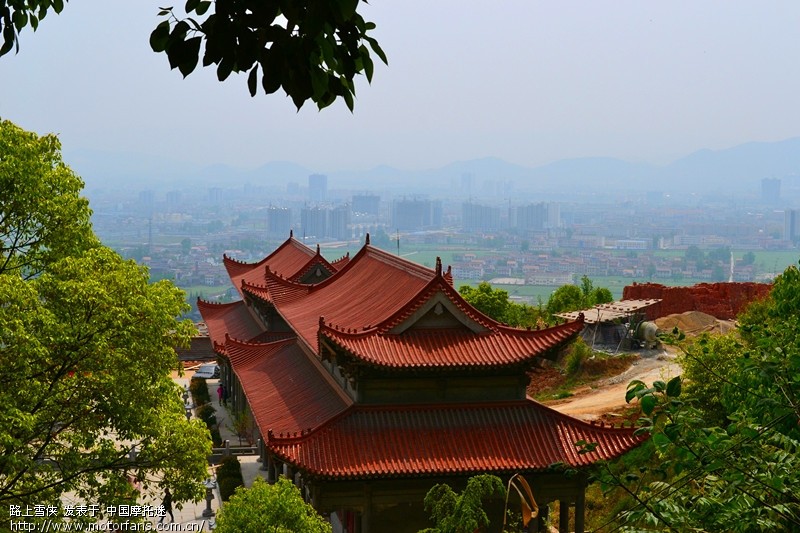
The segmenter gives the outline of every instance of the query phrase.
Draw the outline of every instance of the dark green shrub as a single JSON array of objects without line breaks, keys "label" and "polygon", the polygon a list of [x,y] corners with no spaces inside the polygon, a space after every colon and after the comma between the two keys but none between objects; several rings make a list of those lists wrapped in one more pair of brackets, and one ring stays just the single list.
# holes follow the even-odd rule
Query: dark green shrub
[{"label": "dark green shrub", "polygon": [[204,405],[210,403],[210,396],[206,380],[201,378],[190,380],[190,391],[195,405],[198,406]]},{"label": "dark green shrub", "polygon": [[212,428],[214,429],[210,429],[210,433],[213,447],[220,447],[222,444],[222,440],[219,429],[216,427]]},{"label": "dark green shrub", "polygon": [[224,502],[228,501],[230,497],[234,494],[237,487],[243,486],[244,485],[239,483],[233,478],[227,478],[219,479],[218,477],[218,484],[222,501]]},{"label": "dark green shrub", "polygon": [[196,416],[203,421],[210,430],[217,427],[217,420],[215,415],[216,411],[211,404],[205,404],[198,408],[196,412]]},{"label": "dark green shrub", "polygon": [[217,481],[223,501],[227,501],[230,496],[235,492],[236,487],[244,485],[240,462],[237,457],[227,456],[221,461],[220,466],[217,470]]},{"label": "dark green shrub", "polygon": [[237,457],[229,456],[222,459],[220,466],[217,470],[217,477],[233,477],[242,480],[241,467],[240,463]]}]

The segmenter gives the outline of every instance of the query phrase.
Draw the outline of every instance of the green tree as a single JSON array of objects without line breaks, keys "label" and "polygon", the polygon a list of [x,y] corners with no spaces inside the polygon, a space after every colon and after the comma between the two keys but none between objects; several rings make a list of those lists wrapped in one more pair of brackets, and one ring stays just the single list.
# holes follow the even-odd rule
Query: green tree
[{"label": "green tree", "polygon": [[466,301],[488,316],[507,325],[514,327],[540,327],[546,325],[546,314],[542,308],[538,308],[523,304],[512,302],[507,291],[500,289],[493,289],[489,283],[484,281],[474,288],[468,285],[463,285],[459,288],[459,292]]},{"label": "green tree", "polygon": [[0,273],[17,271],[26,279],[37,275],[48,264],[70,253],[96,246],[98,242],[91,231],[89,202],[79,195],[83,185],[81,180],[62,162],[59,140],[54,135],[40,136],[23,130],[9,121],[0,121]]},{"label": "green tree", "polygon": [[[637,505],[616,516],[620,528],[685,531],[800,531],[800,496],[795,489],[800,483],[800,306],[800,270],[791,266],[776,279],[769,297],[750,306],[739,318],[739,335],[716,338],[704,337],[685,349],[684,362],[690,361],[687,386],[679,376],[667,382],[657,381],[649,387],[638,380],[629,384],[627,400],[638,399],[642,414],[643,430],[652,433],[652,445],[658,460],[623,475],[610,475],[604,479],[626,491]],[[716,406],[704,404],[717,396]]]},{"label": "green tree", "polygon": [[567,312],[582,309],[584,301],[582,289],[577,286],[573,285],[564,285],[555,290],[551,295],[546,305],[546,309],[551,315],[556,313]]},{"label": "green tree", "polygon": [[593,290],[590,298],[591,306],[607,303],[613,302],[613,296],[611,292],[608,288],[602,287],[598,287]]},{"label": "green tree", "polygon": [[459,288],[459,292],[463,298],[484,314],[499,321],[505,321],[510,302],[508,292],[501,289],[493,289],[489,283],[484,281],[474,288],[468,285],[463,285]]},{"label": "green tree", "polygon": [[708,252],[708,258],[713,261],[717,262],[721,262],[726,264],[730,261],[730,257],[731,253],[730,247],[726,246],[722,247],[716,248]]},{"label": "green tree", "polygon": [[218,514],[216,530],[219,533],[259,533],[266,532],[289,533],[293,532],[314,533],[326,533],[332,531],[331,525],[314,510],[312,506],[304,502],[299,489],[290,481],[283,477],[279,477],[276,483],[272,485],[257,477],[250,489],[239,489],[222,508]]},{"label": "green tree", "polygon": [[712,269],[712,277],[713,281],[725,281],[728,276],[726,272],[727,269],[720,264],[715,264]]},{"label": "green tree", "polygon": [[471,477],[468,481],[466,487],[461,493],[455,493],[448,484],[438,484],[431,488],[424,498],[425,509],[431,514],[435,527],[424,530],[419,533],[472,533],[488,526],[490,522],[489,518],[484,509],[484,501],[489,498],[495,497],[499,498],[505,496],[505,488],[502,482],[498,477],[487,474]]},{"label": "green tree", "polygon": [[687,248],[684,257],[686,261],[691,261],[695,262],[698,270],[704,269],[706,264],[706,258],[704,252],[694,245],[692,245]]},{"label": "green tree", "polygon": [[755,254],[751,251],[749,251],[744,254],[742,258],[742,264],[745,266],[753,265],[755,262],[755,258],[756,260]]},{"label": "green tree", "polygon": [[[153,51],[166,53],[171,69],[178,68],[184,77],[194,71],[200,58],[203,45],[202,63],[204,67],[215,66],[218,79],[223,82],[232,73],[247,73],[247,86],[252,97],[256,95],[259,84],[266,95],[282,88],[298,109],[309,99],[322,109],[341,97],[352,111],[354,105],[355,77],[363,73],[371,83],[374,67],[370,50],[386,63],[386,56],[375,39],[367,34],[375,28],[375,23],[365,21],[358,12],[359,0],[331,2],[324,0],[269,1],[245,3],[234,0],[188,0],[184,6],[185,16],[171,7],[162,8],[158,15],[166,17],[149,36]],[[3,37],[0,56],[19,48],[19,33],[28,25],[35,31],[48,12],[61,13],[65,0],[0,0],[0,29]]]},{"label": "green tree", "polygon": [[[136,495],[127,480],[136,476],[151,491],[159,484],[170,487],[177,501],[200,498],[203,493],[201,482],[207,475],[206,459],[210,449],[207,430],[197,421],[186,421],[179,389],[169,375],[178,366],[174,347],[187,343],[193,325],[175,320],[187,308],[182,292],[167,282],[149,283],[147,270],[98,244],[85,217],[70,222],[48,215],[55,205],[70,206],[81,214],[89,211],[79,193],[80,187],[59,188],[63,179],[78,179],[61,164],[57,139],[51,136],[39,138],[3,121],[2,126],[3,149],[0,153],[0,181],[4,186],[20,175],[36,190],[53,190],[53,197],[34,205],[26,202],[27,187],[7,187],[0,203],[0,219],[13,220],[20,205],[32,211],[19,221],[41,220],[39,234],[54,239],[55,247],[4,247],[0,263],[7,265],[0,273],[0,412],[0,507],[22,506],[56,502],[64,492],[72,492],[87,502],[100,505],[131,501]],[[47,165],[23,158],[44,152],[46,161],[52,161],[53,173],[46,170]],[[73,228],[50,228],[50,224],[72,224]],[[26,230],[11,228],[10,235],[24,234]],[[19,169],[37,169],[33,177]],[[0,527],[9,526],[3,517]]]}]

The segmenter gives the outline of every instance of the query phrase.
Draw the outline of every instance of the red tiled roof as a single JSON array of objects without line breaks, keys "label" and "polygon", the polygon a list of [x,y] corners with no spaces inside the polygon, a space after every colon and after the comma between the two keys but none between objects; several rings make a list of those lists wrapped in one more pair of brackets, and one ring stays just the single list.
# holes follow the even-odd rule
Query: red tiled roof
[{"label": "red tiled roof", "polygon": [[542,330],[534,331],[507,329],[500,333],[493,331],[478,333],[465,329],[425,329],[411,330],[398,334],[381,334],[374,331],[366,333],[344,333],[325,326],[321,327],[321,335],[365,362],[377,366],[397,368],[470,367],[495,367],[524,363],[568,341],[583,329],[583,323],[577,321]]},{"label": "red tiled roof", "polygon": [[[603,427],[569,417],[531,400],[470,405],[402,406],[353,406],[340,416],[312,431],[290,436],[273,432],[268,439],[269,448],[283,460],[311,476],[329,479],[351,479],[385,477],[444,475],[467,475],[482,472],[496,473],[544,470],[558,462],[570,467],[587,466],[597,461],[615,458],[639,444],[645,438],[633,435],[634,429]],[[575,443],[581,440],[598,444],[593,451],[580,455]]]},{"label": "red tiled roof", "polygon": [[200,313],[206,323],[213,347],[224,345],[227,334],[234,338],[246,341],[252,340],[262,334],[264,329],[253,317],[243,301],[222,304],[208,302],[198,298],[197,305]]},{"label": "red tiled roof", "polygon": [[409,297],[427,285],[434,275],[432,270],[408,261],[366,244],[348,263],[345,267],[321,283],[312,286],[295,283],[268,272],[266,286],[245,284],[242,290],[259,298],[269,298],[286,321],[311,348],[316,350],[320,316],[329,319],[339,327],[361,329],[366,326],[380,323],[392,316],[408,302]]},{"label": "red tiled roof", "polygon": [[331,261],[331,264],[337,269],[335,270],[340,270],[349,263],[350,259],[350,257],[349,252],[344,256],[340,258],[333,261]]},{"label": "red tiled roof", "polygon": [[195,336],[190,339],[190,344],[188,348],[176,348],[176,352],[179,360],[186,361],[190,361],[211,360],[216,359],[216,354],[213,349],[212,343],[209,336]]},{"label": "red tiled roof", "polygon": [[223,255],[223,261],[234,287],[241,292],[240,286],[243,280],[249,283],[264,283],[266,266],[268,266],[270,270],[284,276],[292,275],[308,263],[309,259],[315,256],[315,251],[306,246],[292,237],[290,237],[269,255],[257,263],[247,263],[238,261]]},{"label": "red tiled roof", "polygon": [[320,253],[319,247],[318,245],[316,255],[313,257],[295,273],[289,277],[290,280],[297,281],[309,272],[316,267],[321,267],[326,270],[329,275],[337,272],[338,268],[326,260]]},{"label": "red tiled roof", "polygon": [[270,429],[276,432],[295,432],[316,427],[345,410],[351,402],[330,383],[297,344],[296,340],[286,340],[268,343],[245,343],[228,339],[225,346],[229,361],[243,388],[251,411],[262,435],[266,435]]},{"label": "red tiled roof", "polygon": [[[415,295],[411,295],[404,306],[384,321],[368,329],[346,331],[334,324],[320,325],[321,335],[365,362],[378,366],[398,368],[441,367],[496,367],[523,363],[568,341],[584,328],[583,319],[540,331],[533,331],[507,327],[483,314],[466,302],[442,274],[441,263],[437,261],[436,276]],[[474,331],[466,327],[445,329],[410,329],[396,334],[389,331],[406,320],[436,295],[441,295],[469,320],[475,322],[481,331]]]}]

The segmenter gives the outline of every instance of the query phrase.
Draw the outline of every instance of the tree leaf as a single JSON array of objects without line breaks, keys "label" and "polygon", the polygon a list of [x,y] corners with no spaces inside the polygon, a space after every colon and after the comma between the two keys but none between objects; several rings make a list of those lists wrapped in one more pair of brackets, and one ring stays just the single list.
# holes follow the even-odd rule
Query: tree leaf
[{"label": "tree leaf", "polygon": [[258,64],[255,64],[251,70],[248,76],[248,86],[250,93],[251,97],[255,97],[257,90],[258,68]]},{"label": "tree leaf", "polygon": [[648,416],[651,415],[654,409],[657,404],[657,399],[654,395],[650,394],[649,395],[643,396],[640,401],[642,410],[642,412]]},{"label": "tree leaf", "polygon": [[163,21],[154,29],[150,36],[150,45],[153,51],[157,52],[161,52],[165,50],[169,39],[169,34],[170,26],[168,21]]},{"label": "tree leaf", "polygon": [[204,15],[208,10],[211,6],[212,2],[208,0],[204,0],[199,2],[195,10],[196,14],[200,16]]},{"label": "tree leaf", "polygon": [[184,59],[179,65],[178,68],[185,78],[187,76],[195,69],[199,59],[199,50],[202,39],[198,36],[189,39],[184,42],[184,49],[183,53]]},{"label": "tree leaf", "polygon": [[682,384],[681,380],[681,376],[677,376],[669,380],[666,387],[666,392],[667,396],[672,397],[676,397],[680,396]]}]

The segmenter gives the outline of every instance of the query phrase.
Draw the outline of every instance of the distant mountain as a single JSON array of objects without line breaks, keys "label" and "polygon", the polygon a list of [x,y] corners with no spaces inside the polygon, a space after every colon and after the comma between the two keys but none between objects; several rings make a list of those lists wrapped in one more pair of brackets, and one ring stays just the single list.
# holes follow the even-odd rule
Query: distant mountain
[{"label": "distant mountain", "polygon": [[290,182],[297,182],[301,184],[307,184],[308,176],[316,172],[295,163],[286,161],[275,161],[264,164],[256,169],[246,172],[246,177],[252,182],[259,185],[276,184],[284,185]]},{"label": "distant mountain", "polygon": [[800,171],[800,137],[776,142],[751,142],[727,149],[715,151],[709,150],[701,150],[680,159],[664,167],[659,174],[659,178],[667,180],[682,188],[693,187],[700,183],[708,189],[718,190],[722,188],[740,191],[742,187],[753,189],[754,184],[767,177],[780,177]]},{"label": "distant mountain", "polygon": [[[526,193],[568,194],[572,192],[607,192],[611,190],[703,193],[756,191],[762,177],[782,177],[800,171],[800,137],[777,142],[751,142],[723,150],[701,150],[666,165],[635,163],[607,157],[589,157],[559,160],[533,169],[492,157],[454,162],[438,168],[423,170],[405,170],[383,165],[365,171],[329,170],[319,172],[329,175],[328,188],[409,194],[447,195],[453,197],[468,194],[462,188],[462,176],[472,175],[473,190],[470,194],[480,195],[486,184],[498,184],[497,191],[511,182],[514,190]],[[136,154],[81,150],[65,153],[65,159],[86,181],[87,189],[126,185],[133,189],[195,186],[240,186],[244,184],[284,187],[289,181],[304,185],[312,171],[293,162],[281,161],[270,162],[250,171],[221,164],[203,167],[185,162]]]},{"label": "distant mountain", "polygon": [[531,181],[525,189],[543,187],[549,190],[558,189],[569,190],[575,187],[592,190],[605,190],[609,188],[626,189],[639,188],[647,183],[657,167],[652,165],[631,163],[618,159],[602,157],[588,157],[562,160],[534,169]]}]

